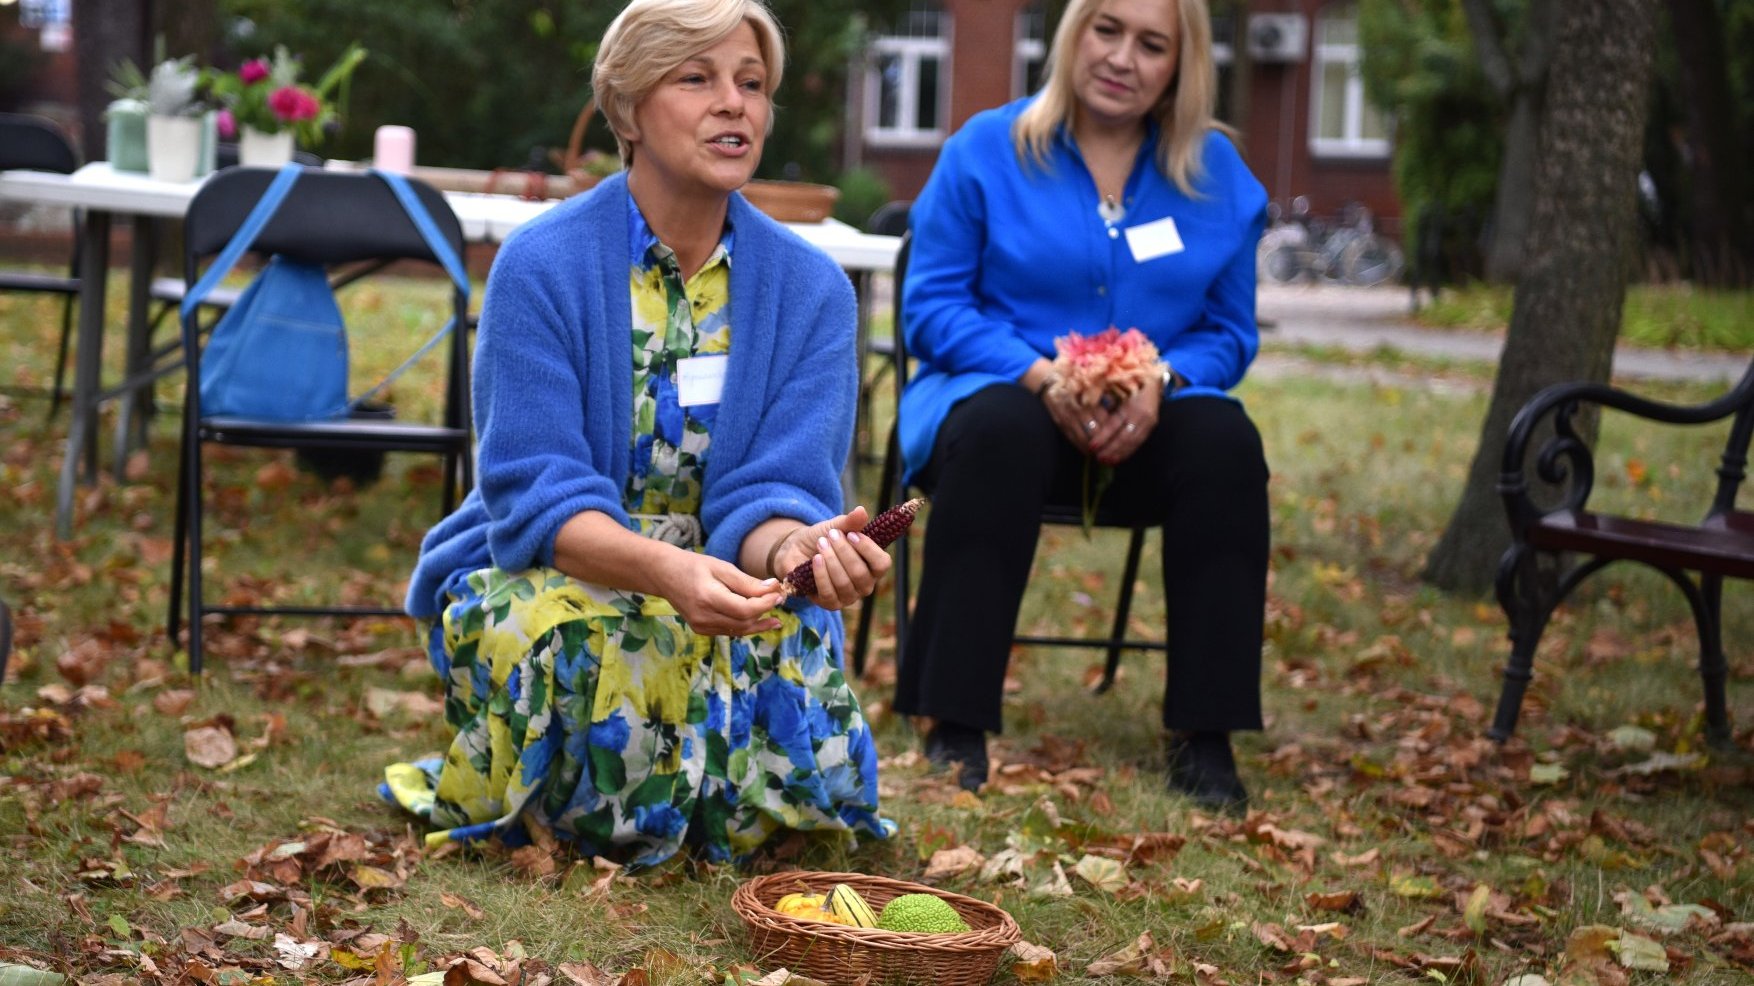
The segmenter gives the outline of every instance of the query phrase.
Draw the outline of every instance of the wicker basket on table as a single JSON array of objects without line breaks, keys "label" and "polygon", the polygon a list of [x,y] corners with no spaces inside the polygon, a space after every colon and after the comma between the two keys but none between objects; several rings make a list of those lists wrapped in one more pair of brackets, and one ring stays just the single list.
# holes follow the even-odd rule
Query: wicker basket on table
[{"label": "wicker basket on table", "polygon": [[[872,984],[906,983],[939,986],[984,986],[994,976],[1003,953],[1022,938],[1017,924],[1005,910],[983,901],[900,880],[854,873],[792,871],[757,877],[742,884],[732,896],[732,907],[747,927],[757,961],[765,968],[785,967],[791,972],[840,986],[848,986],[868,974]],[[826,894],[838,883],[854,888],[878,913],[892,898],[911,893],[927,893],[943,899],[971,927],[969,932],[942,934],[901,933],[795,918],[773,910],[772,904],[793,891]]]}]

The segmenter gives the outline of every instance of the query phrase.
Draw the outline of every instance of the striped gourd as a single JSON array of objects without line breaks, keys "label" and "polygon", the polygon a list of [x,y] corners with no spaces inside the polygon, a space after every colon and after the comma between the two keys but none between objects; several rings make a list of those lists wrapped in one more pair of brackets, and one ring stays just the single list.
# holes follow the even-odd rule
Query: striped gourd
[{"label": "striped gourd", "polygon": [[854,927],[869,928],[876,927],[877,916],[858,892],[846,884],[836,884],[830,892],[828,899],[828,908],[845,923]]}]

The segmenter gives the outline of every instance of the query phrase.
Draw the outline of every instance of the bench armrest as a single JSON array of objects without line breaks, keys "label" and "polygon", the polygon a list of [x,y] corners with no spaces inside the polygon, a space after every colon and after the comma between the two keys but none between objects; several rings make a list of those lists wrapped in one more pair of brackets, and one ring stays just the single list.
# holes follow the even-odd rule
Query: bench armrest
[{"label": "bench armrest", "polygon": [[[1749,408],[1754,405],[1754,363],[1740,380],[1728,393],[1705,403],[1689,405],[1672,404],[1644,398],[1606,384],[1571,382],[1552,385],[1535,394],[1516,414],[1508,432],[1498,485],[1513,531],[1520,531],[1546,513],[1581,510],[1593,487],[1593,458],[1591,450],[1576,429],[1575,418],[1585,404],[1616,410],[1645,420],[1678,425],[1698,425],[1721,421],[1742,412],[1725,457],[1745,458],[1748,442]],[[1553,430],[1539,449],[1534,465],[1537,478],[1560,489],[1559,501],[1544,507],[1533,500],[1523,466],[1542,422],[1551,415]]]}]

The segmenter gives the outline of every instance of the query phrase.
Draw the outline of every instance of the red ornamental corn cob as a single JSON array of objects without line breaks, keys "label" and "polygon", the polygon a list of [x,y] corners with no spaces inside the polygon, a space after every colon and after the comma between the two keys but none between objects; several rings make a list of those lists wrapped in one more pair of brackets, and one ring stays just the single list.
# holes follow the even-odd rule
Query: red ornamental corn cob
[{"label": "red ornamental corn cob", "polygon": [[[873,541],[880,547],[886,547],[909,530],[919,510],[927,501],[923,498],[913,498],[887,509],[867,524],[860,533]],[[782,580],[782,589],[788,595],[810,596],[816,594],[816,584],[811,561],[806,561],[787,573]]]}]

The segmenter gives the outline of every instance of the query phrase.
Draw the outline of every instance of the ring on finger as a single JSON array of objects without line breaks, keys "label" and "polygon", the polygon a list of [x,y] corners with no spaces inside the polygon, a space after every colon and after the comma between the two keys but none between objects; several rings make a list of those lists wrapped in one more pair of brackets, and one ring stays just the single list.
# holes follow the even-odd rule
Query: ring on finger
[{"label": "ring on finger", "polygon": [[1092,432],[1097,428],[1097,423],[1093,418],[1085,423],[1085,430],[1088,432]]},{"label": "ring on finger", "polygon": [[1124,426],[1124,430],[1129,434],[1137,430],[1137,424],[1132,421],[1127,421]]}]

